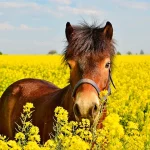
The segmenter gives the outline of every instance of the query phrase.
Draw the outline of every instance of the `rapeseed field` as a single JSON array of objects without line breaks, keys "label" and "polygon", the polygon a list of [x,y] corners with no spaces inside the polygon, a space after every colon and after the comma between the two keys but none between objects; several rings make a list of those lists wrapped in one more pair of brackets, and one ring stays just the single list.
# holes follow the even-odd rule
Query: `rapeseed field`
[{"label": "rapeseed field", "polygon": [[[68,122],[68,115],[67,111],[60,107],[55,108],[55,115],[57,119],[55,130],[57,134],[41,146],[40,143],[39,129],[37,127],[33,126],[31,122],[26,122],[24,114],[21,116],[24,121],[23,128],[28,130],[23,131],[21,127],[15,136],[15,140],[10,140],[4,136],[0,136],[0,150],[5,150],[9,149],[14,150],[19,150],[23,149],[28,150],[49,150],[91,150],[89,149],[99,150],[103,149],[110,150],[150,150],[150,55],[135,55],[127,56],[116,56],[114,59],[112,73],[112,77],[115,84],[116,88],[111,87],[112,93],[108,100],[107,108],[108,114],[104,122],[104,128],[91,132],[90,129],[89,121],[85,119],[81,123],[73,122]],[[0,97],[5,89],[12,83],[23,78],[37,78],[47,80],[62,88],[68,84],[69,74],[69,68],[62,63],[62,55],[35,55],[31,56],[25,55],[20,56],[18,55],[2,55],[0,58]],[[24,111],[29,110],[26,114],[32,118],[30,109],[35,107],[31,103],[27,103],[24,107]],[[75,131],[76,126],[83,126]],[[92,144],[94,140],[95,145]]]}]

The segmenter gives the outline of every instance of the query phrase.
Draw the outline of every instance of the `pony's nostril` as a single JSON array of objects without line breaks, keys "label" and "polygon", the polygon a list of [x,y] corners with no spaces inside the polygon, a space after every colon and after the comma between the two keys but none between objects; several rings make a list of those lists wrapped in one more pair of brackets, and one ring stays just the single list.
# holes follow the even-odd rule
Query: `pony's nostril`
[{"label": "pony's nostril", "polygon": [[95,103],[94,107],[94,111],[95,113],[98,109],[97,105]]},{"label": "pony's nostril", "polygon": [[96,103],[93,107],[92,112],[92,116],[98,112],[98,105]]},{"label": "pony's nostril", "polygon": [[78,104],[75,104],[74,109],[74,111],[75,115],[79,117],[81,115],[80,112]]},{"label": "pony's nostril", "polygon": [[97,114],[98,110],[98,105],[94,104],[89,111],[89,116],[92,117],[93,117]]}]

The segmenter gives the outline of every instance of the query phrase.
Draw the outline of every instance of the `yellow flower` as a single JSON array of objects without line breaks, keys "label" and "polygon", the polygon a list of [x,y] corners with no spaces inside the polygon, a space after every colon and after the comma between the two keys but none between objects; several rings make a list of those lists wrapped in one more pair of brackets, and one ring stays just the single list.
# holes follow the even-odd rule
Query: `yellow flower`
[{"label": "yellow flower", "polygon": [[90,128],[90,121],[87,119],[83,119],[81,120],[83,121],[79,122],[79,126],[82,128],[88,128],[86,129]]},{"label": "yellow flower", "polygon": [[40,142],[40,135],[30,135],[28,139],[29,141],[33,141]]},{"label": "yellow flower", "polygon": [[130,129],[138,129],[138,124],[131,121],[129,121],[128,124],[127,128]]},{"label": "yellow flower", "polygon": [[55,110],[55,117],[57,118],[57,122],[61,125],[63,125],[67,123],[68,121],[68,112],[61,107],[56,107]]},{"label": "yellow flower", "polygon": [[29,127],[33,126],[31,122],[27,121],[26,123],[25,121],[25,128],[29,128]]},{"label": "yellow flower", "polygon": [[17,145],[16,141],[10,140],[7,142],[7,146],[8,145],[10,150],[21,150],[21,147],[18,145]]},{"label": "yellow flower", "polygon": [[39,133],[39,128],[35,126],[32,126],[29,131],[29,134],[34,135]]},{"label": "yellow flower", "polygon": [[99,93],[100,97],[101,98],[102,98],[108,94],[108,91],[106,90],[104,90]]},{"label": "yellow flower", "polygon": [[6,142],[0,140],[0,150],[8,150],[8,147]]},{"label": "yellow flower", "polygon": [[32,107],[33,108],[34,108],[33,103],[26,103],[25,107],[24,105],[23,108],[23,113],[29,113]]},{"label": "yellow flower", "polygon": [[60,131],[62,133],[69,136],[70,135],[72,135],[72,128],[67,124],[66,124],[63,126],[62,127]]},{"label": "yellow flower", "polygon": [[83,140],[78,136],[73,136],[68,146],[65,150],[90,150],[90,144],[89,144]]},{"label": "yellow flower", "polygon": [[22,132],[18,132],[17,134],[16,132],[15,139],[18,140],[25,140],[25,136]]},{"label": "yellow flower", "polygon": [[4,135],[3,137],[0,133],[0,140],[5,141],[6,140],[6,136]]},{"label": "yellow flower", "polygon": [[44,147],[46,147],[52,150],[55,150],[56,148],[56,142],[55,144],[54,140],[49,140],[45,142]]},{"label": "yellow flower", "polygon": [[40,150],[40,146],[35,142],[33,141],[29,141],[25,147],[24,146],[24,150]]}]

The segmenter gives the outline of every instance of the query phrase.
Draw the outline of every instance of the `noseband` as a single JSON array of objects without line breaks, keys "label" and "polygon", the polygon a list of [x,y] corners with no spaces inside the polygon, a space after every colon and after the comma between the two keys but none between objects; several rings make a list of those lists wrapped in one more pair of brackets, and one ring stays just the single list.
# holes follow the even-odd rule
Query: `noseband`
[{"label": "noseband", "polygon": [[[100,92],[101,92],[99,88],[95,82],[93,80],[85,78],[86,79],[82,79],[78,81],[73,90],[72,95],[73,99],[75,97],[76,91],[81,84],[86,84],[84,83],[92,85],[94,87],[98,94],[98,97],[103,100],[106,100],[107,98],[111,93],[110,83],[108,87],[108,91],[107,95],[106,95],[101,98],[100,96]],[[115,86],[112,79],[110,69],[109,72],[109,76],[108,81],[109,79],[112,83],[112,84],[114,87],[115,89]]]}]

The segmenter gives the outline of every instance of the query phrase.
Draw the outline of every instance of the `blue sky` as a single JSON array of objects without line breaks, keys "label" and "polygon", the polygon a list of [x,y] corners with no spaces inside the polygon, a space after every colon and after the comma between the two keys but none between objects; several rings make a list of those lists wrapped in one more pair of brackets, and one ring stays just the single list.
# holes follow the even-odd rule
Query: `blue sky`
[{"label": "blue sky", "polygon": [[55,49],[60,53],[64,50],[65,44],[65,25],[68,21],[72,24],[76,25],[77,24],[84,19],[89,23],[92,23],[95,19],[100,24],[102,23],[104,26],[106,21],[110,21],[112,23],[114,30],[114,38],[117,44],[116,47],[117,50],[124,54],[128,51],[132,51],[132,53],[139,53],[142,48],[146,54],[150,54],[150,0],[81,0],[16,0],[0,0],[0,51],[6,54],[47,54],[49,50]]}]

